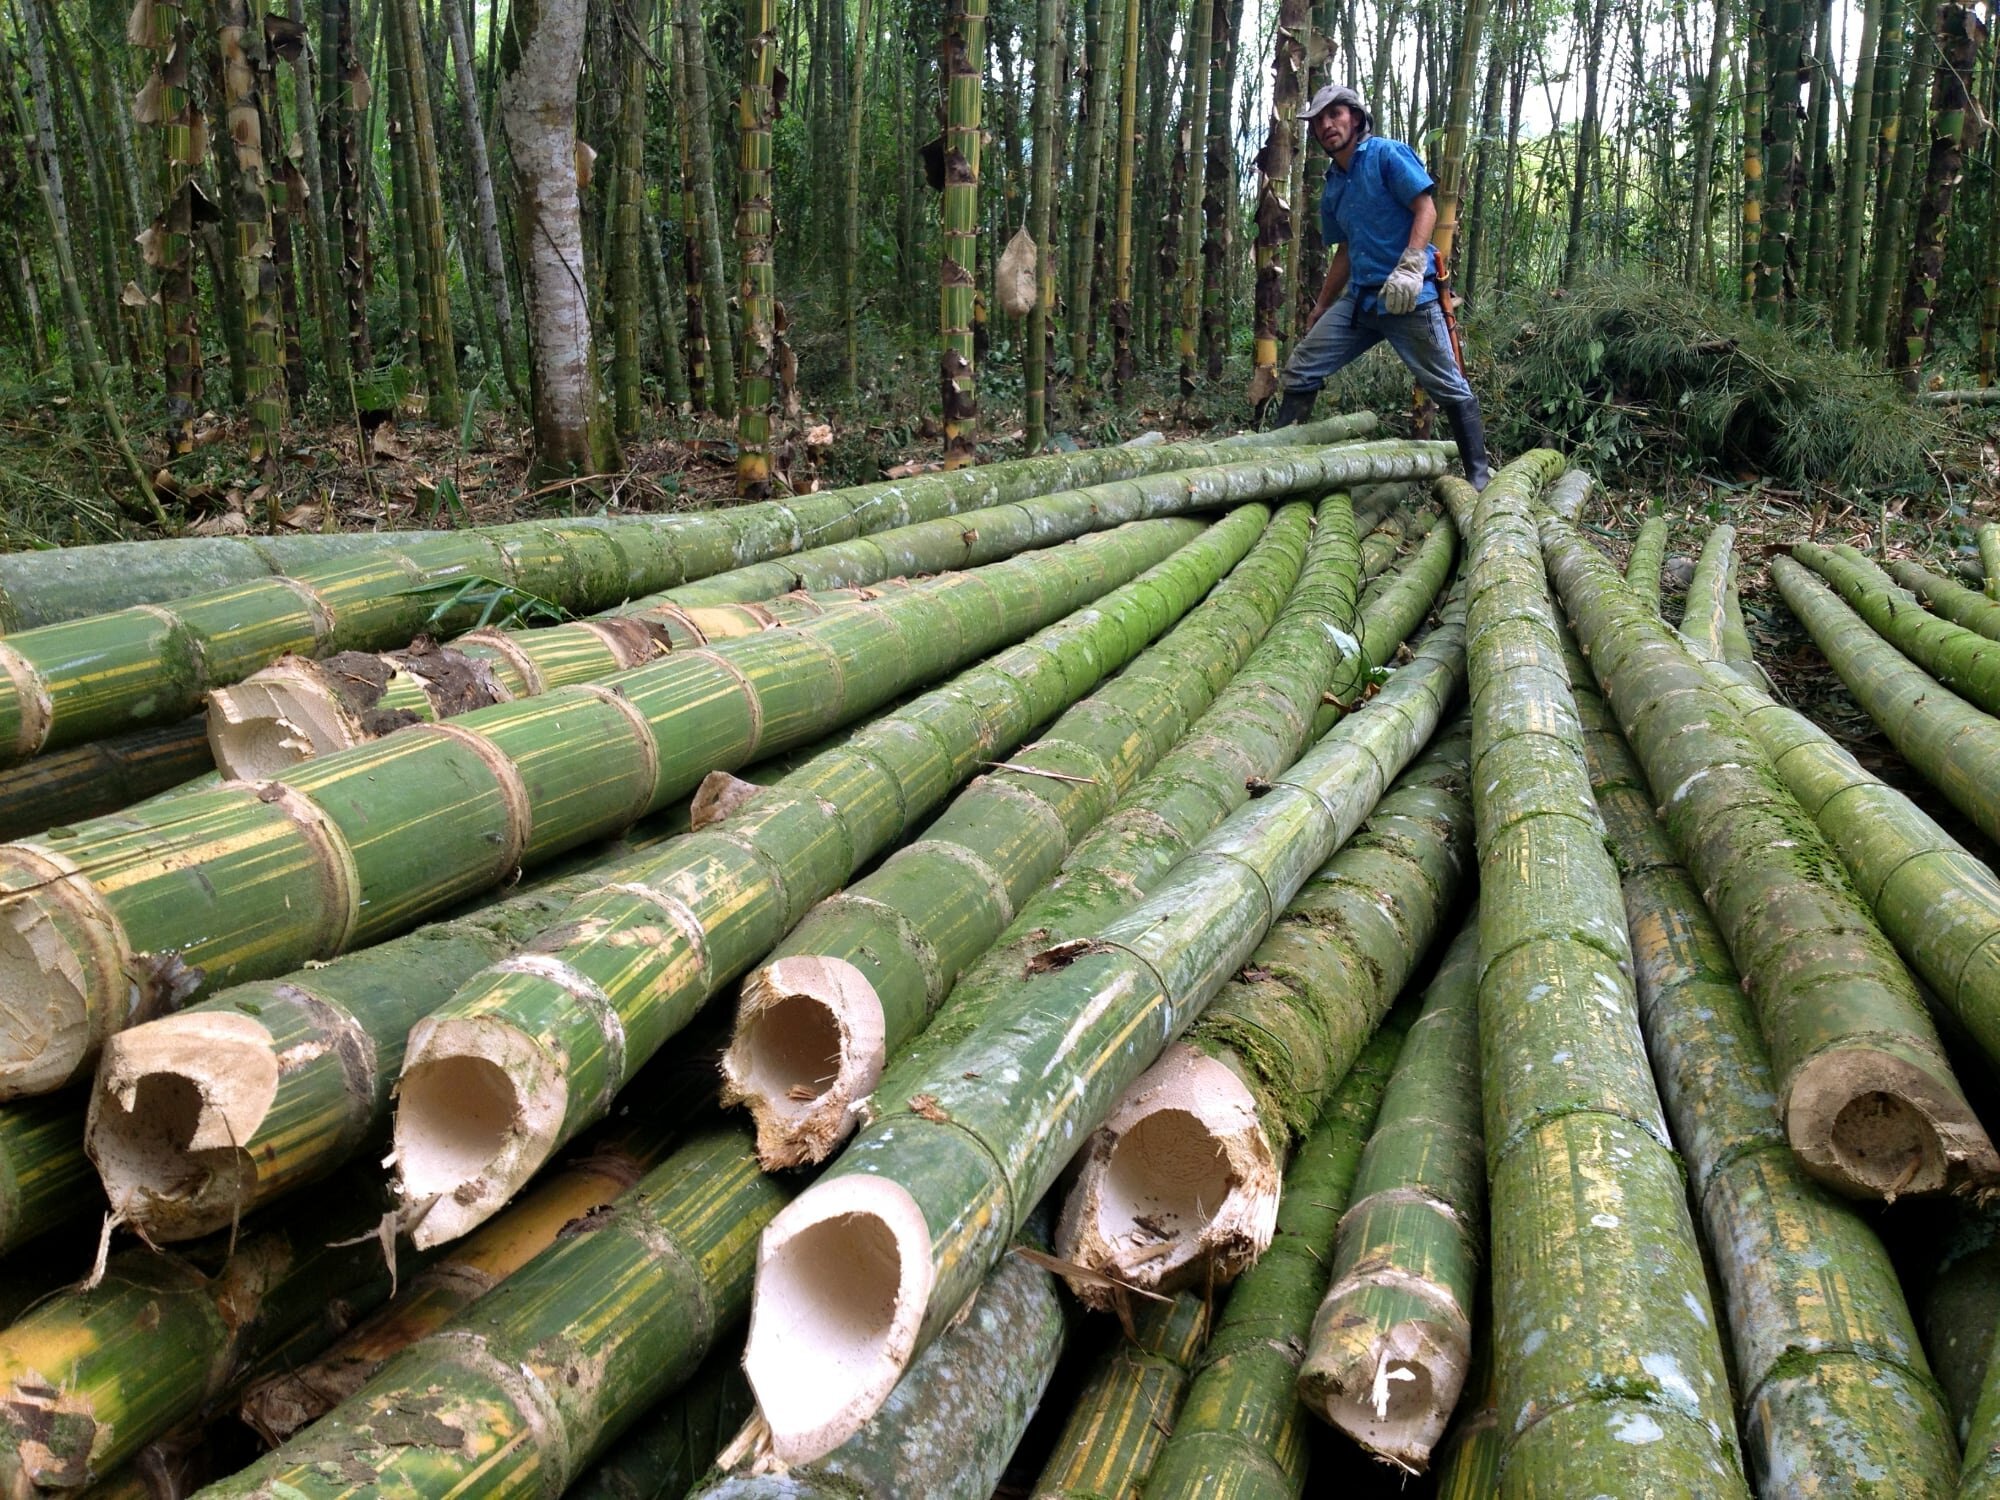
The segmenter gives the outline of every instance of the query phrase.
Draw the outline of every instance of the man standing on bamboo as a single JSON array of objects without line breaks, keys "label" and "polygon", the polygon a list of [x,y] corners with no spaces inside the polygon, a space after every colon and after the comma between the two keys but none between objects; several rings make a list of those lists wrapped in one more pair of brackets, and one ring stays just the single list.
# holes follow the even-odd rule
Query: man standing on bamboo
[{"label": "man standing on bamboo", "polygon": [[1437,283],[1437,257],[1430,240],[1437,218],[1433,179],[1409,145],[1373,134],[1371,117],[1360,95],[1350,87],[1327,85],[1314,96],[1304,116],[1314,137],[1331,158],[1320,203],[1323,242],[1336,245],[1304,336],[1296,343],[1284,371],[1284,396],[1275,421],[1282,426],[1306,421],[1326,380],[1386,339],[1452,426],[1468,480],[1482,490],[1490,475],[1479,405],[1460,364]]}]

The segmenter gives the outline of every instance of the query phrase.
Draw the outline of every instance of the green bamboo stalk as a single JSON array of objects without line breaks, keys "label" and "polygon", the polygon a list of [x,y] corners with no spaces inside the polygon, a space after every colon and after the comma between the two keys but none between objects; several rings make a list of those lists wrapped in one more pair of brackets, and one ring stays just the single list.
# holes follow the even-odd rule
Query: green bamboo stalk
[{"label": "green bamboo stalk", "polygon": [[1112,298],[1107,312],[1113,335],[1112,386],[1114,397],[1120,397],[1134,373],[1132,342],[1133,205],[1138,128],[1139,58],[1142,24],[1141,0],[1125,0],[1121,45],[1117,155],[1114,194],[1113,273]]},{"label": "green bamboo stalk", "polygon": [[1294,1388],[1305,1339],[1324,1285],[1338,1227],[1355,1185],[1358,1167],[1409,1026],[1409,1015],[1398,1010],[1363,1050],[1286,1174],[1278,1234],[1268,1254],[1232,1288],[1170,1438],[1141,1491],[1146,1500],[1199,1496],[1300,1495],[1306,1478],[1308,1422]]},{"label": "green bamboo stalk", "polygon": [[1130,1313],[1131,1332],[1112,1333],[1070,1405],[1069,1415],[1032,1492],[1031,1500],[1124,1500],[1139,1493],[1172,1432],[1193,1375],[1193,1366],[1208,1341],[1211,1318],[1208,1297],[1184,1292],[1166,1302],[1146,1302]]},{"label": "green bamboo stalk", "polygon": [[[1940,616],[1991,639],[2000,639],[2000,602],[1986,592],[1968,587],[1911,561],[1890,559],[1883,564],[1884,569],[1899,585],[1915,594]],[[1839,555],[1848,556],[1849,550],[1841,547]]]},{"label": "green bamboo stalk", "polygon": [[52,1088],[86,1064],[104,1036],[212,987],[270,975],[378,940],[562,851],[626,826],[692,788],[704,775],[808,742],[919,684],[1048,623],[1159,561],[1201,529],[1194,521],[1144,522],[990,568],[925,584],[782,631],[769,631],[514,704],[503,704],[315,760],[270,783],[229,783],[84,824],[47,843],[0,846],[15,928],[48,934],[20,977],[0,1077],[13,1092]]},{"label": "green bamboo stalk", "polygon": [[181,785],[213,768],[203,721],[197,718],[100,740],[32,760],[0,773],[0,839],[19,839],[116,810]]},{"label": "green bamboo stalk", "polygon": [[746,1132],[722,1131],[698,1135],[637,1184],[443,1329],[405,1350],[339,1407],[287,1444],[207,1492],[211,1497],[284,1495],[322,1500],[338,1495],[558,1494],[623,1430],[688,1377],[747,1307],[757,1236],[792,1190],[786,1182],[758,1171]]},{"label": "green bamboo stalk", "polygon": [[949,0],[943,34],[942,78],[945,108],[942,208],[942,258],[940,266],[940,382],[946,471],[975,463],[978,415],[974,336],[978,200],[980,178],[982,77],[985,65],[987,0]]},{"label": "green bamboo stalk", "polygon": [[2000,724],[1955,695],[1888,643],[1809,570],[1783,556],[1771,559],[1771,575],[1786,602],[1856,700],[1910,765],[1991,839],[2000,839],[2000,804],[1990,794],[2000,762]]},{"label": "green bamboo stalk", "polygon": [[224,1230],[265,1204],[331,1172],[383,1136],[408,1028],[480,969],[516,951],[561,915],[571,900],[648,857],[647,850],[686,828],[683,813],[648,820],[520,891],[461,916],[280,979],[238,985],[177,1013],[112,1036],[91,1089],[87,1121],[78,1136],[118,1213],[156,1244]]},{"label": "green bamboo stalk", "polygon": [[107,1472],[146,1442],[227,1395],[274,1348],[318,1328],[321,1341],[335,1336],[340,1309],[364,1311],[389,1295],[393,1275],[375,1231],[385,1204],[378,1186],[359,1173],[325,1204],[313,1204],[230,1245],[219,1240],[184,1255],[141,1249],[114,1254],[96,1286],[60,1292],[0,1333],[0,1491],[24,1495],[83,1487]]},{"label": "green bamboo stalk", "polygon": [[1306,506],[1288,507],[1271,529],[1283,528],[1282,548],[1261,559],[1252,616],[1243,620],[1241,599],[1224,596],[1224,610],[1192,614],[1167,640],[958,797],[916,842],[903,846],[871,874],[815,906],[744,980],[733,1042],[724,1059],[725,1102],[747,1104],[758,1126],[760,1157],[772,1168],[824,1160],[852,1131],[887,1062],[926,1025],[964,971],[984,954],[1073,849],[1184,734],[1264,638],[1281,606],[1315,608],[1327,644],[1323,675],[1340,677],[1340,657],[1355,655],[1356,546],[1347,496],[1337,494],[1319,505],[1316,528]]},{"label": "green bamboo stalk", "polygon": [[1723,660],[1729,585],[1736,565],[1734,551],[1735,527],[1724,524],[1713,527],[1704,543],[1689,584],[1679,630],[1703,658]]},{"label": "green bamboo stalk", "polygon": [[1815,819],[1882,928],[1912,969],[1990,1060],[2000,1065],[2000,950],[2000,897],[2000,879],[1909,799],[1864,770],[1850,754],[1809,719],[1744,682],[1711,671],[1711,680],[1728,696],[1793,797]]},{"label": "green bamboo stalk", "polygon": [[[1425,953],[1470,864],[1471,808],[1466,786],[1468,733],[1462,720],[1443,730],[1379,803],[1360,833],[1308,880],[1248,960],[1156,1067],[1138,1080],[1086,1147],[1065,1210],[1057,1249],[1065,1260],[1141,1287],[1208,1286],[1234,1278],[1266,1249],[1277,1220],[1279,1180],[1293,1152]],[[1191,1155],[1215,1157],[1225,1182],[1181,1205],[1140,1200],[1154,1187],[1143,1163],[1163,1134],[1178,1124]],[[1074,1288],[1086,1303],[1105,1305],[1105,1291],[1082,1283]]]},{"label": "green bamboo stalk", "polygon": [[[983,762],[1006,751],[1182,614],[1249,550],[1269,513],[1252,505],[1136,581],[989,662],[893,721],[905,734],[899,747],[884,737],[877,761],[844,754],[806,768],[724,824],[677,845],[648,868],[577,902],[527,956],[483,971],[413,1029],[401,1079],[395,1133],[400,1192],[423,1244],[448,1239],[482,1221],[561,1144],[605,1113],[625,1080],[717,990],[762,957],[814,902],[832,893]],[[747,788],[711,779],[695,821],[704,826],[745,798]],[[491,1130],[469,1139],[458,1122],[468,1088],[498,1108]]]},{"label": "green bamboo stalk", "polygon": [[1053,157],[1057,91],[1067,95],[1068,81],[1061,59],[1066,36],[1059,0],[1037,0],[1035,15],[1030,188],[1026,229],[1036,249],[1035,298],[1027,313],[1022,351],[1024,452],[1040,452],[1048,442],[1048,357],[1054,345],[1049,326],[1056,283],[1056,249],[1050,237],[1056,181]]},{"label": "green bamboo stalk", "polygon": [[[455,633],[478,622],[507,588],[582,613],[728,569],[887,528],[1043,494],[1064,486],[1186,470],[1198,450],[1165,447],[1040,456],[966,474],[943,474],[713,512],[622,521],[530,522],[488,533],[454,534],[402,548],[383,548],[294,577],[266,579],[32,630],[0,639],[0,764],[150,723],[171,722],[199,709],[203,695],[289,652],[310,656],[405,645],[419,633]],[[1331,459],[1319,450],[1286,448],[1245,457],[1232,446],[1219,459],[1262,466],[1283,488],[1426,477],[1440,460],[1432,446],[1353,449]]]},{"label": "green bamboo stalk", "polygon": [[706,1473],[722,1449],[754,1412],[754,1400],[741,1368],[741,1349],[726,1341],[717,1347],[679,1390],[637,1420],[565,1493],[569,1500],[684,1500],[689,1489]]},{"label": "green bamboo stalk", "polygon": [[1748,630],[1740,595],[1740,566],[1733,563],[1723,589],[1722,661],[1745,680],[1768,691],[1772,690],[1771,680],[1756,660],[1754,646]]},{"label": "green bamboo stalk", "polygon": [[[805,1309],[854,1293],[880,1312],[841,1350],[769,1318],[756,1326],[745,1360],[780,1461],[805,1461],[838,1445],[881,1403],[912,1355],[948,1323],[1086,1134],[1246,958],[1286,902],[1367,815],[1386,784],[1429,738],[1457,684],[1463,653],[1453,610],[1380,693],[1213,833],[1138,905],[1085,940],[1047,951],[1014,986],[993,996],[955,1041],[925,1049],[922,1092],[904,1092],[901,1069],[877,1090],[879,1117],[850,1144],[823,1182],[769,1233],[760,1256],[759,1297]],[[842,1279],[849,1292],[836,1293],[824,1279],[863,1245],[875,1246],[866,1278]]]},{"label": "green bamboo stalk", "polygon": [[[1988,1177],[2000,1167],[1986,1133],[1962,1096],[1913,984],[1819,829],[1792,798],[1738,714],[1683,645],[1616,590],[1594,582],[1607,569],[1557,525],[1550,528],[1550,567],[1597,675],[1660,800],[1669,833],[1702,888],[1750,989],[1779,1082],[1779,1111],[1794,1149],[1814,1174],[1842,1193],[1891,1197]],[[1776,558],[1774,573],[1797,565]]]},{"label": "green bamboo stalk", "polygon": [[[1510,464],[1478,498],[1471,554],[1468,650],[1473,712],[1472,780],[1479,860],[1481,1086],[1492,1223],[1491,1277],[1503,1495],[1642,1494],[1745,1495],[1723,1360],[1680,1176],[1641,1038],[1617,878],[1591,805],[1578,725],[1532,517],[1535,490],[1553,476],[1557,455],[1539,451]],[[1450,480],[1442,486],[1455,508],[1470,501],[1469,486]]]},{"label": "green bamboo stalk", "polygon": [[[1489,1315],[1474,1318],[1474,1369],[1466,1389],[1473,1393],[1464,1403],[1444,1443],[1437,1469],[1437,1500],[1489,1500],[1500,1491],[1498,1482],[1502,1443],[1498,1422],[1492,1323]],[[1481,1298],[1481,1314],[1486,1310]]]},{"label": "green bamboo stalk", "polygon": [[1759,1494],[1768,1496],[1948,1494],[1954,1458],[1942,1410],[1888,1254],[1862,1213],[1812,1180],[1795,1159],[1772,1105],[1776,1092],[1770,1059],[1722,936],[1658,822],[1650,788],[1572,642],[1566,642],[1594,793],[1621,869],[1643,1026],[1724,1292],[1751,1472]]},{"label": "green bamboo stalk", "polygon": [[242,1395],[237,1412],[273,1448],[356,1392],[390,1359],[450,1322],[554,1245],[565,1231],[631,1189],[673,1149],[688,1122],[712,1099],[713,1047],[671,1060],[648,1075],[648,1087],[629,1105],[625,1116],[594,1132],[532,1184],[502,1213],[402,1282],[393,1297],[315,1357],[292,1362],[253,1383]]},{"label": "green bamboo stalk", "polygon": [[1887,574],[1859,556],[1847,556],[1810,542],[1795,545],[1792,556],[1818,573],[1878,633],[1945,686],[1990,713],[2000,712],[2000,642],[1930,614],[1913,594],[1897,586]]},{"label": "green bamboo stalk", "polygon": [[1995,590],[2000,587],[2000,524],[1989,522],[1979,526],[1976,536],[1981,568],[1986,580],[1985,591],[1989,599],[1996,597]]},{"label": "green bamboo stalk", "polygon": [[777,314],[773,254],[775,223],[773,181],[773,128],[779,104],[775,88],[777,67],[776,0],[744,0],[741,12],[744,72],[739,104],[739,189],[736,231],[741,269],[738,300],[742,313],[739,395],[737,414],[737,494],[759,500],[770,493],[772,476],[771,419],[777,396]]},{"label": "green bamboo stalk", "polygon": [[1659,610],[1661,591],[1661,573],[1669,532],[1667,521],[1662,515],[1651,515],[1642,525],[1633,543],[1624,575],[1638,597],[1650,604],[1656,614]]},{"label": "green bamboo stalk", "polygon": [[747,1465],[739,1460],[734,1476],[715,1476],[691,1489],[687,1500],[850,1500],[853,1496],[922,1495],[927,1500],[987,1500],[1001,1478],[1052,1375],[1065,1342],[1066,1316],[1054,1275],[1019,1254],[1008,1254],[985,1280],[964,1317],[929,1347],[881,1409],[848,1442],[816,1461],[772,1475],[741,1472]]},{"label": "green bamboo stalk", "polygon": [[0,1252],[6,1252],[51,1228],[101,1209],[101,1198],[92,1188],[90,1166],[81,1149],[83,1101],[73,1093],[0,1106]]},{"label": "green bamboo stalk", "polygon": [[1300,1400],[1369,1450],[1407,1471],[1424,1471],[1458,1401],[1471,1359],[1471,1318],[1485,1240],[1484,1162],[1479,1119],[1477,986],[1478,934],[1476,919],[1464,928],[1445,958],[1402,1047],[1340,1227],[1330,1286],[1314,1317],[1298,1381]]}]

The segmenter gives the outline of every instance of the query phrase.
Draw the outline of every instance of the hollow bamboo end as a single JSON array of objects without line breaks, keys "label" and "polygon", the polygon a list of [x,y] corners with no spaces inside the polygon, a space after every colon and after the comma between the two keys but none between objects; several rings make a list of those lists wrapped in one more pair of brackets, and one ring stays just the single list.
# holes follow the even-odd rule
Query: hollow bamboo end
[{"label": "hollow bamboo end", "polygon": [[459,1238],[498,1211],[550,1156],[560,1141],[569,1096],[563,1069],[529,1035],[490,1017],[452,1017],[420,1024],[412,1032],[407,1059],[397,1085],[398,1102],[393,1131],[397,1198],[413,1244],[421,1250]]},{"label": "hollow bamboo end", "polygon": [[886,1059],[885,1016],[879,997],[860,970],[840,958],[818,955],[789,955],[763,967],[744,980],[733,1041],[722,1059],[724,1104],[746,1104],[756,1125],[758,1158],[768,1170],[823,1161],[857,1126],[858,1112],[878,1082]]},{"label": "hollow bamboo end", "polygon": [[277,1093],[280,1071],[276,1047],[268,1030],[250,1016],[200,1012],[161,1019],[109,1039],[89,1099],[84,1148],[100,1174],[112,1207],[154,1241],[180,1240],[226,1228],[256,1205],[256,1169],[247,1145],[262,1124]]},{"label": "hollow bamboo end", "polygon": [[[1247,1087],[1226,1064],[1179,1043],[1139,1080],[1085,1148],[1081,1173],[1065,1205],[1056,1236],[1059,1257],[1114,1281],[1160,1291],[1229,1281],[1255,1261],[1274,1236],[1280,1193],[1279,1168]],[[1080,1277],[1071,1279],[1071,1290],[1088,1305],[1108,1309],[1116,1287]]]},{"label": "hollow bamboo end", "polygon": [[1301,1402],[1379,1457],[1409,1472],[1423,1473],[1445,1431],[1462,1388],[1470,1361],[1469,1331],[1462,1317],[1409,1320],[1382,1328],[1371,1320],[1342,1324],[1334,1292],[1322,1314],[1297,1384]]},{"label": "hollow bamboo end", "polygon": [[236,684],[210,692],[206,730],[213,755],[225,777],[248,780],[270,779],[312,757],[351,747],[368,737],[314,663],[300,660],[280,660]]},{"label": "hollow bamboo end", "polygon": [[853,1174],[821,1182],[780,1212],[763,1234],[744,1366],[779,1463],[807,1463],[833,1450],[862,1427],[886,1400],[908,1366],[931,1293],[933,1277],[931,1237],[920,1208],[905,1188],[885,1178]]},{"label": "hollow bamboo end", "polygon": [[0,1100],[51,1092],[81,1077],[93,1063],[105,1036],[125,1020],[133,987],[125,972],[125,945],[121,929],[98,895],[67,861],[30,846],[12,845],[0,851],[0,1037]]},{"label": "hollow bamboo end", "polygon": [[2000,1157],[1985,1129],[1942,1066],[1927,1068],[1879,1049],[1834,1049],[1812,1058],[1795,1071],[1785,1095],[1784,1122],[1792,1147],[1807,1171],[1845,1195],[1894,1201],[1897,1197],[2000,1183]]}]

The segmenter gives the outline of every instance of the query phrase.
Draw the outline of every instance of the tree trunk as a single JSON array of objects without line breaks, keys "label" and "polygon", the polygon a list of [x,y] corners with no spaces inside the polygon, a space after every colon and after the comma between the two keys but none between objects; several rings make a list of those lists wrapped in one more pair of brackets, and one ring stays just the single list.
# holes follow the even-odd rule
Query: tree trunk
[{"label": "tree trunk", "polygon": [[1933,307],[1943,269],[1946,238],[1962,169],[1972,77],[1986,29],[1981,18],[1967,7],[1956,3],[1943,6],[1939,17],[1939,57],[1930,101],[1934,123],[1924,186],[1918,206],[1914,243],[1902,305],[1899,347],[1905,388],[1913,392],[1919,388],[1922,366],[1929,345]]},{"label": "tree trunk", "polygon": [[1770,90],[1764,130],[1767,145],[1764,162],[1759,271],[1754,300],[1760,313],[1769,318],[1785,317],[1796,296],[1797,256],[1793,230],[1794,206],[1799,184],[1799,136],[1803,112],[1799,76],[1803,58],[1804,0],[1765,0],[1765,43]]},{"label": "tree trunk", "polygon": [[1502,91],[1511,48],[1511,22],[1507,0],[1502,0],[1495,36],[1489,50],[1480,128],[1471,172],[1473,192],[1469,215],[1463,275],[1458,278],[1466,300],[1474,296],[1485,260],[1490,229],[1489,212],[1489,178],[1493,165],[1493,151],[1501,133]]},{"label": "tree trunk", "polygon": [[357,376],[373,370],[374,358],[368,318],[368,294],[371,271],[363,145],[359,131],[373,93],[358,56],[354,0],[322,0],[322,43],[331,71],[334,156],[336,167],[341,268],[340,279],[345,299],[351,368]]},{"label": "tree trunk", "polygon": [[772,129],[776,116],[776,0],[744,0],[744,78],[740,100],[739,196],[736,229],[741,268],[739,302],[743,319],[740,396],[737,418],[737,492],[742,498],[763,499],[771,489],[771,421],[778,381],[777,319],[773,273]]},{"label": "tree trunk", "polygon": [[577,178],[576,89],[582,58],[585,0],[514,0],[504,36],[499,100],[513,166],[531,358],[534,473],[547,479],[592,474],[610,466],[613,444],[595,408],[591,329],[584,293],[582,231]]},{"label": "tree trunk", "polygon": [[945,94],[943,245],[940,273],[941,392],[944,434],[944,466],[952,470],[975,462],[978,412],[973,328],[977,261],[981,99],[987,0],[950,0],[942,47],[942,78]]}]

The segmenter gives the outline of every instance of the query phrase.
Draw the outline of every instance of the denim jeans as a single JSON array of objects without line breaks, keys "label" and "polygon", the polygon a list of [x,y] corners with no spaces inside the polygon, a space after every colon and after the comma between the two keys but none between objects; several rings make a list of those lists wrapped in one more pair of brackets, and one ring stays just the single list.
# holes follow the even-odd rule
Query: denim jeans
[{"label": "denim jeans", "polygon": [[1455,359],[1440,304],[1433,302],[1401,316],[1377,311],[1358,311],[1352,289],[1331,306],[1295,345],[1284,369],[1284,390],[1304,394],[1318,391],[1328,379],[1385,339],[1440,409],[1475,397]]}]

